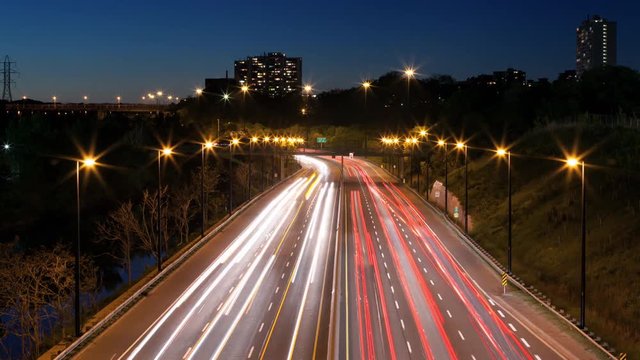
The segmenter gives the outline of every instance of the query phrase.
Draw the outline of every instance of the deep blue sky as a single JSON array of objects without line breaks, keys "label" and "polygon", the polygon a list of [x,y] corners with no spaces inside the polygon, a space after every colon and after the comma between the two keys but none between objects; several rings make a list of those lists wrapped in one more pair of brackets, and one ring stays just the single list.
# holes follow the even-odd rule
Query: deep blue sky
[{"label": "deep blue sky", "polygon": [[56,94],[60,101],[80,101],[85,93],[93,101],[110,101],[120,94],[126,102],[137,101],[142,94],[159,88],[179,96],[188,95],[208,77],[223,77],[226,69],[233,77],[233,60],[268,51],[282,51],[291,56],[303,56],[304,78],[320,90],[352,86],[365,77],[376,77],[392,69],[400,69],[405,64],[417,65],[421,75],[450,74],[459,79],[508,67],[516,67],[527,71],[529,78],[546,77],[555,78],[560,71],[574,68],[575,46],[575,28],[589,14],[598,14],[618,22],[618,63],[640,70],[640,1],[632,0],[511,0],[392,1],[364,0],[295,1],[285,0],[255,1],[178,0],[130,1],[15,0],[3,2],[1,55],[8,54],[16,61],[20,74],[13,92],[14,98],[23,96],[45,100]]}]

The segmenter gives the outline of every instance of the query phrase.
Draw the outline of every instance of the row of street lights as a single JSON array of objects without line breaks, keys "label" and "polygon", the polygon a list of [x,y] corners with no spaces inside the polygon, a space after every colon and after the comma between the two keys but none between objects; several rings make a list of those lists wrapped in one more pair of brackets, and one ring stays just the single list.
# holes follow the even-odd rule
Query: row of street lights
[{"label": "row of street lights", "polygon": [[[451,144],[442,138],[430,140],[428,130],[420,130],[418,133],[422,141],[417,136],[408,136],[403,139],[396,136],[388,137],[383,135],[381,142],[383,146],[392,148],[401,147],[409,148],[410,164],[414,146],[420,146],[421,142],[434,144],[443,149],[444,153],[445,183],[445,215],[448,216],[448,146],[453,145],[456,150],[463,151],[464,155],[465,200],[464,205],[464,231],[468,234],[468,146],[463,140]],[[585,324],[586,280],[586,186],[585,171],[586,167],[585,162],[576,156],[570,156],[565,159],[556,160],[562,162],[567,169],[580,171],[581,185],[581,282],[579,327],[584,328]],[[507,160],[508,224],[507,265],[508,273],[512,275],[512,175],[511,162],[512,152],[505,148],[488,149],[476,147],[472,147],[473,150],[495,153],[496,156]],[[427,200],[429,195],[429,181],[427,176]],[[410,181],[412,180],[413,166],[410,165]],[[420,172],[418,178],[418,191],[419,185]]]},{"label": "row of street lights", "polygon": [[[81,308],[80,301],[80,266],[81,220],[80,175],[82,170],[91,171],[104,164],[99,163],[97,158],[92,155],[88,155],[76,160],[76,198],[77,220],[77,234],[75,250],[75,295],[74,299],[75,321],[75,335],[80,337],[81,331],[80,312]],[[161,252],[162,238],[161,220],[162,216],[162,159],[167,159],[176,154],[174,146],[164,146],[157,150],[158,179],[156,225],[156,242],[157,250],[156,255],[158,272],[162,271],[162,256]],[[251,136],[249,140],[249,181],[251,181],[252,152],[254,146],[263,145],[274,145],[274,152],[277,147],[286,147],[295,146],[305,143],[301,137],[285,136]],[[220,146],[218,142],[207,140],[201,144],[202,165],[201,170],[201,206],[202,220],[201,235],[204,236],[206,220],[204,181],[205,174],[206,154],[213,151]],[[232,191],[232,181],[231,177],[234,149],[244,144],[239,138],[231,138],[229,142],[230,159],[229,164],[229,212],[233,212]],[[12,146],[8,143],[4,143],[2,148],[8,152]],[[251,198],[251,189],[249,189],[249,198]]]}]

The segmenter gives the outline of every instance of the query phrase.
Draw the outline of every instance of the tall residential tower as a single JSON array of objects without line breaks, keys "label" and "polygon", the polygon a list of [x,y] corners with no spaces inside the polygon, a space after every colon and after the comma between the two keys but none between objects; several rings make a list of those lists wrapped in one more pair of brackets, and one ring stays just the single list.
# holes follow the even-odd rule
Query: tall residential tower
[{"label": "tall residential tower", "polygon": [[234,65],[235,71],[235,79],[240,86],[245,85],[249,86],[253,92],[254,91],[273,97],[277,97],[300,91],[302,83],[302,58],[298,57],[287,57],[284,53],[276,52],[272,52],[261,56],[250,56],[243,60],[236,60]]},{"label": "tall residential tower", "polygon": [[617,34],[617,26],[616,22],[608,21],[599,16],[594,16],[582,22],[577,29],[576,68],[578,76],[588,70],[609,65],[616,65],[617,61],[617,43],[616,38]]}]

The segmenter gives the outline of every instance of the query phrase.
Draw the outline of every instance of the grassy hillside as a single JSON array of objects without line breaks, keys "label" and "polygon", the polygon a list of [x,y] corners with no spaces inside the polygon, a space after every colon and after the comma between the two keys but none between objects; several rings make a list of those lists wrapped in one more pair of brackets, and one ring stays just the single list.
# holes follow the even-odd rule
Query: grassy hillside
[{"label": "grassy hillside", "polygon": [[[573,148],[579,153],[590,152],[584,160],[593,165],[587,167],[587,216],[588,220],[587,255],[587,300],[586,325],[619,350],[628,352],[631,358],[640,358],[640,249],[640,132],[624,129],[563,127],[552,129],[541,129],[529,134],[512,148],[513,153],[526,155],[512,157],[513,184],[513,271],[527,283],[534,285],[550,297],[552,301],[578,318],[580,286],[580,182],[579,173],[568,171],[561,162],[527,156],[564,158],[561,143],[570,153]],[[474,238],[504,264],[506,264],[507,224],[507,181],[506,162],[474,152],[474,159],[469,168],[469,207],[474,226],[471,232]],[[463,170],[457,169],[450,176],[450,188],[462,199],[464,192]]]}]

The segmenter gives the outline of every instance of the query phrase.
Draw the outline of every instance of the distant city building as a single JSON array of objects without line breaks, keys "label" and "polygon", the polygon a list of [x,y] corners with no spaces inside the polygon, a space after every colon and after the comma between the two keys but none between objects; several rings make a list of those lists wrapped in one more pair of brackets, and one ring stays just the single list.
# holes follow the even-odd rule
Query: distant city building
[{"label": "distant city building", "polygon": [[236,60],[234,65],[235,73],[235,79],[240,86],[245,85],[249,86],[251,90],[257,92],[273,97],[277,97],[300,91],[302,84],[302,58],[298,57],[287,57],[284,53],[276,52],[266,53],[261,56],[250,56],[243,60]]},{"label": "distant city building", "polygon": [[599,16],[594,16],[582,22],[577,29],[576,69],[578,77],[588,70],[608,65],[616,65],[617,61],[617,22],[608,21]]},{"label": "distant city building", "polygon": [[573,81],[577,80],[577,72],[574,70],[566,70],[558,75],[558,80],[561,81]]},{"label": "distant city building", "polygon": [[504,71],[495,71],[492,75],[484,74],[469,78],[465,81],[468,85],[479,86],[484,86],[509,87],[518,85],[521,86],[526,86],[527,84],[526,72],[511,68],[509,68]]},{"label": "distant city building", "polygon": [[495,80],[498,85],[506,86],[519,85],[527,85],[526,72],[511,68],[509,68],[505,71],[496,71],[493,73]]}]

